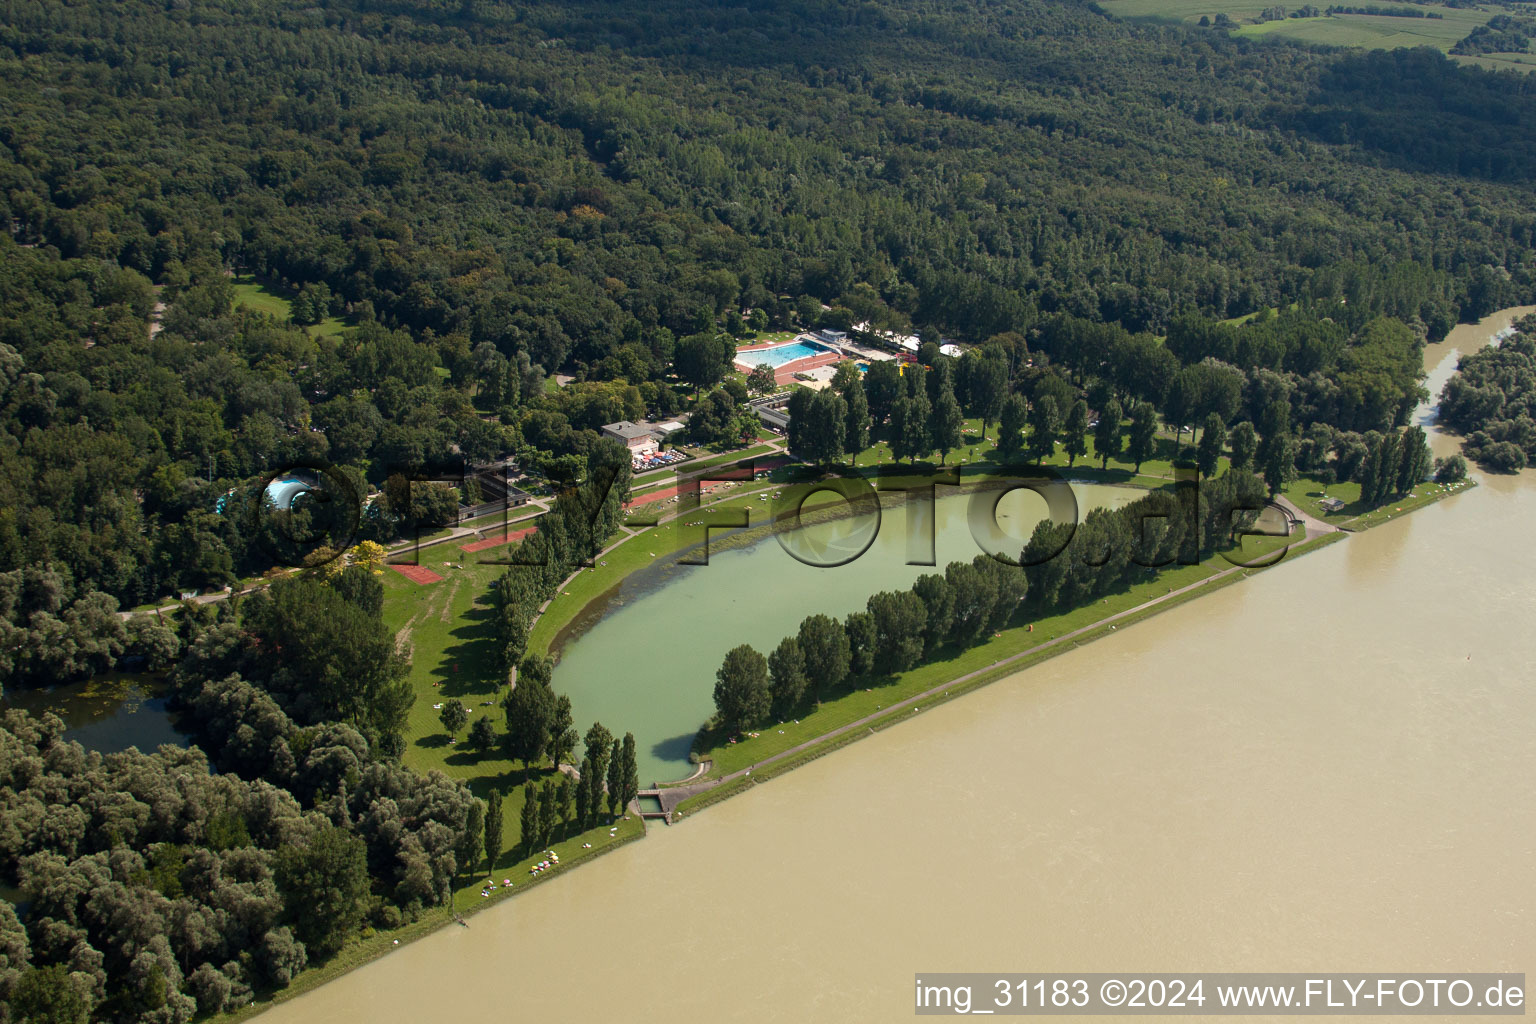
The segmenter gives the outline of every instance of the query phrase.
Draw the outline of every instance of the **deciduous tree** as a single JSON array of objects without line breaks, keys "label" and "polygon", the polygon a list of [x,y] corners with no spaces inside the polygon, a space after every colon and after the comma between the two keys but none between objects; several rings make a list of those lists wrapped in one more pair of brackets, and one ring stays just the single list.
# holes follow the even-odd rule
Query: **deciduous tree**
[{"label": "deciduous tree", "polygon": [[727,733],[736,734],[766,718],[771,708],[771,691],[769,686],[766,659],[749,645],[740,645],[729,651],[716,675],[714,698],[720,723]]},{"label": "deciduous tree", "polygon": [[812,700],[819,700],[821,695],[841,685],[850,672],[851,653],[848,635],[839,620],[817,613],[802,621],[797,636],[798,644],[807,666],[807,688]]},{"label": "deciduous tree", "polygon": [[1222,453],[1226,438],[1226,428],[1219,415],[1213,412],[1208,415],[1205,421],[1197,453],[1197,463],[1200,473],[1207,477],[1214,476]]},{"label": "deciduous tree", "polygon": [[439,714],[440,720],[445,730],[451,738],[455,737],[467,724],[469,717],[469,711],[462,702],[455,698],[451,698],[445,702]]},{"label": "deciduous tree", "polygon": [[1086,454],[1087,450],[1088,418],[1088,408],[1086,402],[1079,400],[1072,405],[1062,431],[1061,439],[1064,451],[1069,455],[1069,467],[1075,465],[1075,459]]},{"label": "deciduous tree", "polygon": [[293,921],[296,933],[313,959],[324,960],[334,954],[362,922],[369,894],[369,881],[364,841],[344,828],[325,824],[302,842],[282,848],[275,859],[275,879],[284,899],[287,916]]}]

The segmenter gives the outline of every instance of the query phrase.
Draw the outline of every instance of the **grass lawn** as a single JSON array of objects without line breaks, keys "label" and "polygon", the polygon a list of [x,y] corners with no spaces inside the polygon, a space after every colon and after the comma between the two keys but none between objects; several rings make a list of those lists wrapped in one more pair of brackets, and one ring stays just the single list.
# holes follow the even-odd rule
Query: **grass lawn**
[{"label": "grass lawn", "polygon": [[[237,275],[234,279],[235,304],[267,314],[284,323],[289,323],[291,315],[291,299],[275,287],[258,281],[251,275]],[[332,336],[340,333],[350,326],[343,318],[329,317],[320,323],[304,329],[314,337]]]},{"label": "grass lawn", "polygon": [[510,508],[506,511],[494,512],[465,520],[458,525],[479,529],[488,529],[499,526],[505,521],[509,529],[515,531],[533,525],[533,521],[545,513],[541,510],[535,509],[531,514],[527,514],[517,518],[508,518],[514,511]]},{"label": "grass lawn", "polygon": [[291,314],[291,301],[275,291],[247,276],[237,276],[234,280],[235,303],[258,312],[262,312],[287,323]]},{"label": "grass lawn", "polygon": [[[1256,311],[1239,316],[1218,321],[1223,324],[1238,325],[1246,323],[1260,316],[1262,311]],[[1276,315],[1280,312],[1279,307],[1268,307],[1267,311],[1271,316]],[[1296,308],[1294,303],[1287,307],[1288,310]]]},{"label": "grass lawn", "polygon": [[803,332],[795,331],[773,331],[756,333],[749,337],[744,337],[738,340],[738,348],[790,341]]},{"label": "grass lawn", "polygon": [[497,672],[488,587],[502,570],[499,566],[478,564],[455,548],[446,547],[432,559],[423,559],[424,565],[445,578],[439,582],[421,586],[392,571],[385,571],[384,623],[397,634],[397,643],[412,654],[410,678],[417,696],[406,731],[406,763],[418,771],[440,770],[454,777],[467,779],[498,778],[511,771],[511,765],[494,754],[484,758],[449,744],[433,704],[455,697],[471,709],[470,722],[488,713],[500,724],[499,706],[480,707],[482,700],[498,701],[507,688]]},{"label": "grass lawn", "polygon": [[677,465],[676,470],[685,474],[690,474],[696,470],[714,467],[753,457],[773,454],[774,450],[770,445],[760,444],[698,459]]},{"label": "grass lawn", "polygon": [[[1407,496],[1399,500],[1389,500],[1376,508],[1360,502],[1361,486],[1356,482],[1335,483],[1325,486],[1314,477],[1299,477],[1284,489],[1283,494],[1300,508],[1323,521],[1356,531],[1372,527],[1399,515],[1472,487],[1475,483],[1469,480],[1454,485],[1444,485],[1432,482],[1421,483]],[[1317,503],[1325,497],[1336,497],[1345,501],[1345,506],[1336,512],[1324,512]]]},{"label": "grass lawn", "polygon": [[[505,567],[477,564],[468,556],[447,566],[435,558],[429,567],[445,579],[422,586],[386,570],[384,620],[411,654],[410,680],[417,694],[406,729],[405,764],[420,773],[435,770],[465,781],[476,795],[485,800],[491,788],[499,788],[504,796],[503,848],[508,851],[496,864],[496,879],[511,878],[515,884],[511,890],[497,889],[498,894],[511,893],[529,881],[528,869],[533,859],[518,851],[523,769],[496,749],[483,755],[471,751],[462,741],[451,745],[433,705],[456,697],[471,710],[470,723],[489,715],[500,733],[505,726],[499,702],[507,688],[497,669],[489,592],[489,585]],[[633,837],[642,828],[637,818],[620,824],[619,835],[610,839],[607,826],[567,837],[553,847],[564,863]],[[454,906],[462,911],[480,905],[479,887],[485,876],[475,871],[456,892]],[[545,766],[532,772],[536,783],[554,777],[552,767]],[[582,850],[583,842],[591,842],[593,851]]]},{"label": "grass lawn", "polygon": [[[1174,479],[1173,460],[1179,447],[1190,448],[1189,435],[1185,435],[1181,445],[1175,445],[1171,434],[1158,437],[1158,456],[1143,462],[1139,474],[1133,463],[1116,458],[1109,459],[1104,470],[1100,469],[1090,433],[1087,453],[1069,467],[1069,459],[1058,443],[1055,454],[1043,460],[1043,465],[1053,468],[1067,478],[1150,487],[1166,484]],[[972,418],[965,421],[962,446],[949,454],[946,465],[965,467],[968,472],[976,469],[997,470],[1002,464],[996,448],[999,425],[991,422],[983,441],[981,420]],[[872,468],[892,462],[891,449],[882,429],[872,440],[874,444],[858,456],[855,465],[860,468]],[[918,463],[940,466],[940,457],[936,452],[932,457]],[[1027,470],[1036,467],[1034,462],[1015,463]]]},{"label": "grass lawn", "polygon": [[390,542],[388,547],[389,551],[386,561],[398,564],[412,564],[419,547],[450,537],[455,529],[451,527],[446,527],[412,536],[407,535]]}]

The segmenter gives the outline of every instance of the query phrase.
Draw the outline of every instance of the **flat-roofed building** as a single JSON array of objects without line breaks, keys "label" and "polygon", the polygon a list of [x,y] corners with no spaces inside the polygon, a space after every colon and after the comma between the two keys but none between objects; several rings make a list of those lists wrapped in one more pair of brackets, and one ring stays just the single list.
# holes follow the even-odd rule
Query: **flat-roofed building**
[{"label": "flat-roofed building", "polygon": [[650,428],[636,424],[630,421],[620,421],[602,426],[603,435],[617,440],[626,445],[633,457],[651,455],[658,451],[659,446]]}]

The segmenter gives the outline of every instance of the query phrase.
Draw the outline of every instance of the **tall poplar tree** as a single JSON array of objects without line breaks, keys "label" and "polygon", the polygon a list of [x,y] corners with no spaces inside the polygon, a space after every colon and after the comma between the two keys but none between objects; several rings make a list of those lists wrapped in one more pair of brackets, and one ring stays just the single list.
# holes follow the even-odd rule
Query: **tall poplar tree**
[{"label": "tall poplar tree", "polygon": [[1069,467],[1074,465],[1077,457],[1085,455],[1087,451],[1088,413],[1087,403],[1079,399],[1071,408],[1062,431],[1061,439],[1064,451],[1069,455]]},{"label": "tall poplar tree", "polygon": [[1095,453],[1101,460],[1101,469],[1107,468],[1107,461],[1111,458],[1118,458],[1122,449],[1121,423],[1123,416],[1123,410],[1119,401],[1111,396],[1102,408],[1094,436],[1094,445]]},{"label": "tall poplar tree", "polygon": [[483,841],[487,862],[487,872],[492,873],[503,849],[503,824],[504,801],[499,789],[493,787],[487,795]]}]

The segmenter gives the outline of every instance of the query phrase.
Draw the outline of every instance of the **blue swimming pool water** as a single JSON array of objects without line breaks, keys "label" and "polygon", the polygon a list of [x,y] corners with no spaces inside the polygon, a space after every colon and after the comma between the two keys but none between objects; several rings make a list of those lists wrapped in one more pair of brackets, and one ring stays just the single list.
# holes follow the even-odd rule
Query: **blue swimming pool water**
[{"label": "blue swimming pool water", "polygon": [[794,342],[762,350],[739,353],[737,357],[739,362],[753,367],[765,363],[776,368],[795,360],[824,354],[827,350],[818,345],[799,342]]}]

